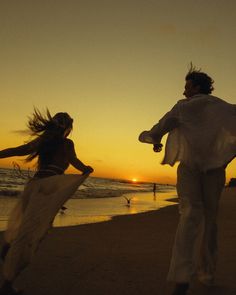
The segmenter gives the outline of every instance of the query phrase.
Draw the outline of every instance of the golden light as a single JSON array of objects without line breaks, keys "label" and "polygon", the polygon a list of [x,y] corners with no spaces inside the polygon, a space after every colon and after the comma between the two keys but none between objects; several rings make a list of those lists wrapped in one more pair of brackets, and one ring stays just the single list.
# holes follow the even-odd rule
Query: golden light
[{"label": "golden light", "polygon": [[132,182],[137,182],[137,179],[136,178],[132,178]]}]

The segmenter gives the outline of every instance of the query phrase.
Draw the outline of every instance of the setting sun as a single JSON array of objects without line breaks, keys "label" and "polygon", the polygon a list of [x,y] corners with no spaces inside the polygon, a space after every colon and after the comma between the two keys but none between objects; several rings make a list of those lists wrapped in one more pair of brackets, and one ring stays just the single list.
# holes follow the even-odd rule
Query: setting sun
[{"label": "setting sun", "polygon": [[132,182],[137,182],[137,179],[136,178],[132,178]]}]

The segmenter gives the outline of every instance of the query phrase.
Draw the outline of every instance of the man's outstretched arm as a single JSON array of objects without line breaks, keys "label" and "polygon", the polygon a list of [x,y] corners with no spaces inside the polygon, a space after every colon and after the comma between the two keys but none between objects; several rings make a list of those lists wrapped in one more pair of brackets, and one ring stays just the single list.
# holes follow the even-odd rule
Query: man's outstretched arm
[{"label": "man's outstretched arm", "polygon": [[162,146],[161,141],[163,136],[166,134],[179,126],[178,109],[177,105],[175,105],[172,109],[172,110],[165,114],[159,122],[155,125],[148,131],[145,131],[141,133],[139,137],[139,141],[146,143],[149,143],[154,145],[153,149],[155,152],[159,152],[162,150]]},{"label": "man's outstretched arm", "polygon": [[159,152],[161,151],[163,146],[161,143],[162,137],[166,134],[178,127],[179,123],[178,119],[175,117],[170,117],[168,118],[167,118],[163,121],[162,121],[164,118],[157,124],[153,126],[153,127],[150,131],[151,135],[153,138],[153,148],[154,152]]}]

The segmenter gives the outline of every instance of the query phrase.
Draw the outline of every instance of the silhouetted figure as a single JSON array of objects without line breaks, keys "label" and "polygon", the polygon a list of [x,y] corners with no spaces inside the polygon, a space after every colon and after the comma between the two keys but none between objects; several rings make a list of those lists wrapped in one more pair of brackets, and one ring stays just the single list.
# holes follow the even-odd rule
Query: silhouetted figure
[{"label": "silhouetted figure", "polygon": [[153,186],[153,195],[155,199],[156,197],[156,183],[154,183]]},{"label": "silhouetted figure", "polygon": [[[27,183],[21,196],[9,219],[8,227],[4,235],[5,241],[1,253],[1,258],[4,260],[3,269],[4,282],[0,290],[0,295],[10,295],[19,294],[12,285],[18,275],[30,262],[41,241],[47,233],[52,224],[54,217],[63,205],[93,170],[90,166],[86,166],[77,158],[74,147],[73,141],[67,138],[72,129],[73,119],[66,113],[58,113],[52,118],[48,110],[44,117],[36,108],[31,119],[29,119],[28,126],[30,133],[35,138],[26,144],[14,148],[10,148],[0,151],[0,158],[16,156],[28,156],[25,161],[30,161],[37,157],[37,170],[33,178]],[[70,174],[64,175],[64,172],[70,164],[84,174]]]},{"label": "silhouetted figure", "polygon": [[[192,66],[185,78],[186,82],[184,94],[186,98],[179,101],[174,106],[150,131],[145,131],[140,134],[139,141],[147,143],[151,143],[155,152],[160,152],[162,148],[161,139],[165,134],[169,133],[166,143],[165,154],[162,164],[168,164],[172,166],[179,161],[177,177],[177,190],[180,202],[180,209],[181,215],[176,235],[168,277],[168,280],[176,282],[176,288],[173,294],[177,295],[186,294],[192,277],[195,273],[203,284],[211,285],[214,281],[217,252],[217,217],[219,200],[225,181],[225,169],[227,165],[235,156],[236,138],[236,105],[230,104],[219,98],[210,95],[213,90],[213,80],[207,74],[197,70]],[[196,241],[201,241],[201,246],[198,250],[198,266],[194,262],[195,255],[194,250]],[[198,229],[204,224],[202,232]]]}]

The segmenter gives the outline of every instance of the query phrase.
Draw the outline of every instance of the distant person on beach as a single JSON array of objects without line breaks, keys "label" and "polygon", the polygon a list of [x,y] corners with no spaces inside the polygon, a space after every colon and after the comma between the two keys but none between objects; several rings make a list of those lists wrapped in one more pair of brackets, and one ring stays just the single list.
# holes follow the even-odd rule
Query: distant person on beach
[{"label": "distant person on beach", "polygon": [[[34,139],[23,145],[14,148],[10,148],[0,151],[0,158],[16,156],[28,156],[25,161],[30,161],[37,158],[37,170],[33,178],[27,183],[21,196],[9,219],[8,226],[4,236],[5,242],[2,249],[1,256],[3,260],[3,270],[4,282],[0,290],[0,295],[8,295],[21,294],[13,286],[15,279],[30,262],[41,241],[45,236],[52,225],[55,216],[63,205],[93,170],[90,166],[86,166],[77,158],[74,147],[73,141],[67,138],[72,129],[73,123],[73,119],[66,113],[61,112],[52,117],[47,109],[47,115],[42,115],[36,108],[31,119],[29,119],[28,124],[29,131]],[[69,163],[84,174],[72,174],[64,175],[64,171],[68,168]]]},{"label": "distant person on beach", "polygon": [[156,183],[154,183],[153,186],[153,196],[156,197]]},{"label": "distant person on beach", "polygon": [[[236,106],[211,95],[214,80],[205,73],[191,66],[185,78],[186,82],[184,94],[186,98],[177,102],[169,112],[165,114],[159,122],[149,131],[142,132],[139,137],[140,142],[153,144],[154,152],[160,152],[162,148],[161,140],[165,134],[169,133],[166,143],[165,154],[162,164],[168,164],[173,166],[176,162],[180,162],[177,173],[177,189],[180,205],[180,218],[177,230],[168,277],[168,280],[176,283],[173,295],[187,294],[193,275],[197,275],[201,283],[211,286],[214,282],[217,253],[217,218],[219,201],[225,182],[225,169],[228,163],[235,157],[236,143]],[[198,242],[197,253],[193,252]]]}]

